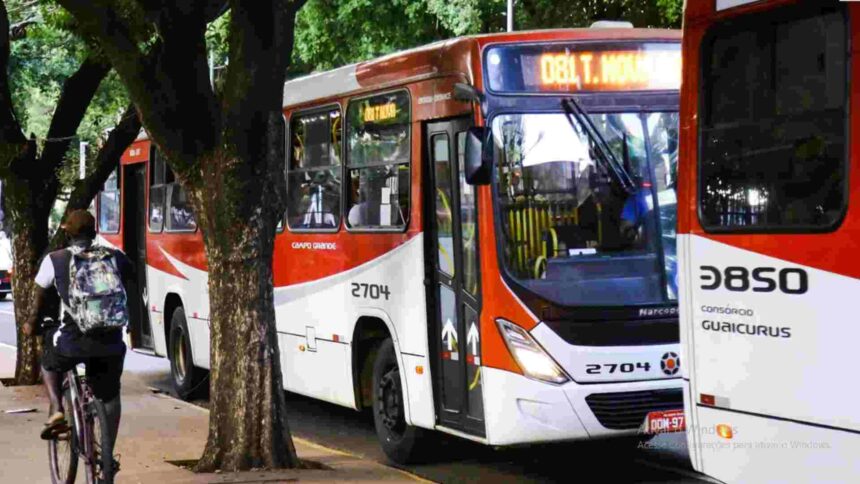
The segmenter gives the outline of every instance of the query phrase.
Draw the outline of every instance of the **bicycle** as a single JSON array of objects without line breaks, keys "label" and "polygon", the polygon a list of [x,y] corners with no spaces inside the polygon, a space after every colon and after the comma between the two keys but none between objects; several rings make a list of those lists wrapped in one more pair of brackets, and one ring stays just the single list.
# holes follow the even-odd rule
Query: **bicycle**
[{"label": "bicycle", "polygon": [[69,430],[48,441],[48,452],[53,484],[73,484],[76,478],[79,459],[84,462],[86,480],[87,484],[112,484],[115,472],[106,411],[103,402],[95,397],[84,376],[79,375],[77,366],[65,373],[63,380],[63,391],[64,411]]}]

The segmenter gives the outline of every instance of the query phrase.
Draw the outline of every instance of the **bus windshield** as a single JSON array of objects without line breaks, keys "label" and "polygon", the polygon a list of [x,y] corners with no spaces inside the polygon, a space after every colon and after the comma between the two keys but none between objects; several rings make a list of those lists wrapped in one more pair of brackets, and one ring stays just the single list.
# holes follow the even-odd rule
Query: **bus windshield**
[{"label": "bus windshield", "polygon": [[525,288],[554,303],[566,306],[623,306],[667,303],[677,299],[675,240],[676,201],[675,188],[677,157],[678,116],[676,112],[654,113],[627,112],[623,113],[590,113],[589,117],[633,182],[634,190],[624,189],[592,149],[588,134],[575,118],[569,121],[564,113],[502,114],[493,119],[497,199],[502,231],[501,244],[503,263],[509,275]]}]

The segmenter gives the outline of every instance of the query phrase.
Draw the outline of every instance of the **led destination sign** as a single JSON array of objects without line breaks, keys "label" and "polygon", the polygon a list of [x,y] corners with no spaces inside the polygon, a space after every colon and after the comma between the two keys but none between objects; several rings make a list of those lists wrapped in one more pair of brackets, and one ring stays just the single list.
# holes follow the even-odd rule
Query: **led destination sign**
[{"label": "led destination sign", "polygon": [[368,103],[364,108],[363,113],[363,120],[366,122],[378,122],[390,120],[396,118],[398,113],[397,105],[393,102],[389,102],[381,105],[372,105]]},{"label": "led destination sign", "polygon": [[680,88],[681,74],[681,49],[678,43],[642,43],[636,44],[595,46],[595,44],[503,46],[490,49],[487,54],[487,73],[490,89],[497,92],[585,92],[620,91],[676,90]]}]

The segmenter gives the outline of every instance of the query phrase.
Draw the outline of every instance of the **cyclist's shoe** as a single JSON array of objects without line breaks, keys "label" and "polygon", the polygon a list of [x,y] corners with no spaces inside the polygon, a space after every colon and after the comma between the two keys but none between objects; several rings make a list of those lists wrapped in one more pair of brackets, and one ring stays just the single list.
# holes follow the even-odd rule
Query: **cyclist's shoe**
[{"label": "cyclist's shoe", "polygon": [[44,440],[51,440],[56,438],[60,434],[67,433],[70,429],[68,423],[65,418],[65,415],[61,412],[56,412],[50,416],[48,420],[45,424],[40,436]]}]

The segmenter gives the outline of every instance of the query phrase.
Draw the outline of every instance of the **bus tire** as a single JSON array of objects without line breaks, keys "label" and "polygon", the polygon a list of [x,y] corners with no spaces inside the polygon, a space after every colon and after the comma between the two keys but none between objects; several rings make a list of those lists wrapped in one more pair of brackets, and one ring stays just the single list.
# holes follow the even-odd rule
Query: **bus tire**
[{"label": "bus tire", "polygon": [[404,464],[415,463],[422,454],[421,445],[426,438],[426,432],[422,429],[409,425],[405,421],[405,413],[404,394],[400,378],[400,372],[393,343],[390,338],[384,340],[380,345],[374,361],[372,383],[372,399],[373,415],[376,432],[383,451],[390,460],[398,464]]},{"label": "bus tire", "polygon": [[185,401],[192,399],[197,392],[205,375],[205,371],[193,365],[193,356],[189,333],[183,307],[177,307],[172,316],[168,352],[168,356],[170,361],[172,382],[177,395]]}]

